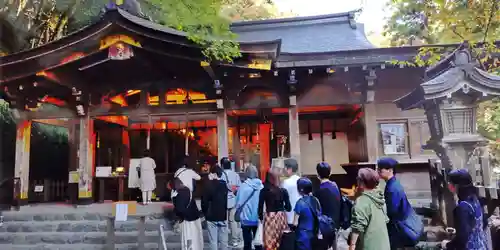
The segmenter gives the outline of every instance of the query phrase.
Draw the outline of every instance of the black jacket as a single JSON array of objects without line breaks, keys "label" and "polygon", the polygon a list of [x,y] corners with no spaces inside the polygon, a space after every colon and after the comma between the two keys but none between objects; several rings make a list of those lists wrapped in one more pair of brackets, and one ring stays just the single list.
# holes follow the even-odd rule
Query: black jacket
[{"label": "black jacket", "polygon": [[185,187],[176,191],[178,192],[177,196],[173,198],[174,210],[175,214],[182,220],[189,221],[194,221],[200,218],[200,212],[196,204],[195,200],[190,191],[187,187]]},{"label": "black jacket", "polygon": [[202,200],[201,204],[202,210],[206,220],[214,222],[219,221],[227,221],[227,203],[228,187],[226,182],[222,180],[211,180],[206,184],[206,189],[202,196]]},{"label": "black jacket", "polygon": [[335,223],[336,227],[340,226],[341,197],[340,191],[336,183],[330,182],[326,182],[321,184],[319,189],[314,192],[314,196],[319,200],[321,207],[322,214],[327,216],[331,218]]},{"label": "black jacket", "polygon": [[289,195],[286,189],[275,187],[269,185],[265,185],[263,189],[260,191],[258,209],[259,220],[263,220],[264,215],[263,213],[264,203],[266,206],[266,212],[278,212],[282,211],[291,212],[291,206],[290,202]]}]

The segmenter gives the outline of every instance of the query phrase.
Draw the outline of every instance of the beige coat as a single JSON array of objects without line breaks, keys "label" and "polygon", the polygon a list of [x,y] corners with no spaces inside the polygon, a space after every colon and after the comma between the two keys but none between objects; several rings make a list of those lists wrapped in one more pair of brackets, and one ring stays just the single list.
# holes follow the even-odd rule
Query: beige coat
[{"label": "beige coat", "polygon": [[153,191],[156,187],[155,171],[154,170],[156,167],[155,161],[151,158],[149,157],[145,157],[140,160],[140,171],[141,175],[140,180],[140,187],[141,191]]}]

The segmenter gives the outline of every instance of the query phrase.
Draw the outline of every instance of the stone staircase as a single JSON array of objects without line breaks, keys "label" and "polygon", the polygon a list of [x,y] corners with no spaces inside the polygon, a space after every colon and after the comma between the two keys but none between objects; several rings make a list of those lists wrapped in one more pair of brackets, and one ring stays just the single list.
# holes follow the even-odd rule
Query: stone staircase
[{"label": "stone staircase", "polygon": [[[41,208],[21,208],[21,211],[13,211],[3,212],[4,224],[0,228],[0,249],[4,250],[19,249],[25,250],[30,249],[92,250],[97,249],[106,249],[107,235],[107,221],[110,214],[103,211],[108,209],[68,208],[49,207],[38,206]],[[115,249],[138,249],[138,228],[140,215],[144,214],[146,218],[145,223],[145,249],[159,249],[158,244],[160,240],[159,228],[162,223],[165,227],[165,237],[168,250],[181,250],[181,241],[180,234],[175,232],[169,225],[165,225],[161,206],[150,205],[137,210],[148,209],[152,211],[138,211],[138,216],[129,216],[127,222],[115,222]],[[94,204],[93,207],[105,206],[105,204]],[[205,243],[208,239],[206,231],[204,231]]]},{"label": "stone staircase", "polygon": [[[42,205],[21,207],[21,211],[11,211],[3,212],[4,223],[0,228],[0,250],[10,250],[14,249],[25,250],[31,249],[64,250],[97,250],[106,249],[107,235],[107,221],[111,213],[112,204],[94,204],[89,206],[76,208],[58,205]],[[181,250],[181,236],[169,224],[164,222],[163,215],[163,208],[167,203],[158,203],[150,205],[137,207],[137,215],[128,217],[128,222],[115,222],[115,249],[138,249],[138,228],[140,216],[145,216],[145,249],[159,249],[158,244],[160,240],[159,227],[163,224],[165,228],[164,234],[168,250]],[[442,240],[445,233],[442,227],[430,226],[430,219],[425,219],[426,229],[426,239],[418,249],[435,249],[436,244]],[[347,250],[347,241],[349,231],[345,231],[338,241],[338,250]],[[208,249],[208,236],[206,230],[204,230],[205,249]]]}]

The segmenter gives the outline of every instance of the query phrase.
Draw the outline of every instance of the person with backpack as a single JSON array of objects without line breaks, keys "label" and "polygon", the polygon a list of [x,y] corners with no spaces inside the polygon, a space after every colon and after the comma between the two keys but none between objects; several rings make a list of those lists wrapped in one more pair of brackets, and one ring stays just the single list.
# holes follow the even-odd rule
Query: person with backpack
[{"label": "person with backpack", "polygon": [[[331,166],[325,162],[317,163],[316,170],[319,178],[321,182],[318,190],[314,191],[314,196],[318,199],[321,206],[321,210],[323,215],[327,216],[332,219],[335,229],[339,229],[341,227],[340,224],[341,207],[342,197],[339,189],[336,183],[330,180],[329,179],[331,172]],[[318,241],[316,249],[321,250],[331,249],[336,250],[336,233],[332,232],[331,234],[322,235],[322,239]],[[350,210],[348,213],[350,214]]]},{"label": "person with backpack", "polygon": [[[263,187],[262,181],[258,178],[258,171],[256,167],[250,164],[245,170],[246,180],[241,185],[236,196],[236,207],[235,220],[240,222],[241,226],[244,244],[243,250],[252,250],[252,242],[255,236],[259,224],[258,212],[259,194]],[[261,250],[262,246],[255,246],[255,250]]]},{"label": "person with backpack", "polygon": [[211,167],[208,181],[203,194],[201,203],[202,211],[207,222],[208,234],[210,245],[210,249],[215,250],[223,250],[228,249],[228,235],[227,212],[227,195],[228,191],[227,187],[227,183],[221,179],[223,171],[219,166],[215,165]]},{"label": "person with backpack", "polygon": [[181,249],[199,250],[203,250],[204,245],[202,228],[200,216],[200,212],[191,191],[184,185],[180,179],[174,179],[173,183],[173,187],[177,194],[173,199],[174,208],[174,212],[180,223],[181,239]]},{"label": "person with backpack", "polygon": [[403,187],[395,176],[395,169],[399,164],[395,159],[387,157],[388,158],[382,158],[377,161],[378,171],[381,178],[385,180],[386,184],[384,194],[387,210],[387,215],[389,218],[389,222],[387,225],[390,241],[391,249],[397,249],[416,246],[423,233],[424,228],[422,220],[415,212],[407,198],[406,194]]},{"label": "person with backpack", "polygon": [[[191,165],[189,163],[189,156],[184,156],[184,158],[182,164],[178,170],[174,173],[174,178],[178,178],[183,184],[186,187],[192,192],[190,193],[194,192],[195,181],[197,181],[201,180],[201,176],[195,171],[193,170]],[[172,198],[176,195],[174,194],[173,193]]]},{"label": "person with backpack", "polygon": [[473,184],[472,178],[466,169],[457,169],[452,171],[448,174],[449,186],[450,191],[457,194],[458,198],[458,203],[453,212],[456,234],[451,241],[444,240],[441,245],[443,249],[454,250],[488,250],[488,244],[486,239],[486,235],[484,230],[487,224],[487,220],[484,216],[481,205],[478,198],[477,190]]},{"label": "person with backpack", "polygon": [[227,201],[228,215],[230,234],[230,246],[234,248],[240,248],[241,242],[241,235],[239,223],[235,221],[235,216],[236,208],[235,210],[236,195],[241,184],[241,180],[239,175],[232,169],[231,162],[228,157],[224,157],[220,159],[220,164],[224,171],[222,179],[226,181],[229,190],[227,193]]},{"label": "person with backpack", "polygon": [[321,207],[319,202],[312,194],[312,182],[308,178],[302,177],[297,182],[297,188],[301,198],[297,202],[294,211],[295,215],[293,224],[295,228],[295,250],[308,250],[313,249],[313,246],[318,238],[319,230],[319,224],[317,216],[317,213],[321,213]]},{"label": "person with backpack", "polygon": [[389,238],[386,224],[389,220],[386,214],[386,207],[383,192],[378,187],[380,178],[377,172],[370,168],[362,168],[358,171],[357,182],[357,197],[353,208],[351,228],[352,230],[349,241],[349,250],[390,250],[390,245]]}]

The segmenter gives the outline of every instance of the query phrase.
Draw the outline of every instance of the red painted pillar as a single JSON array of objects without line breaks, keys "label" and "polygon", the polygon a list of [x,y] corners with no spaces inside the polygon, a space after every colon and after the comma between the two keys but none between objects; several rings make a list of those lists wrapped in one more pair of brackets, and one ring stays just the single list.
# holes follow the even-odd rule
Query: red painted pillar
[{"label": "red painted pillar", "polygon": [[128,128],[123,128],[122,131],[122,137],[123,153],[122,151],[123,157],[123,163],[122,161],[123,166],[121,166],[125,169],[125,173],[128,173],[128,171],[130,164],[130,140]]},{"label": "red painted pillar", "polygon": [[264,182],[265,180],[267,171],[270,169],[270,135],[271,125],[269,124],[259,124],[259,134],[260,156],[260,168],[261,178]]}]

